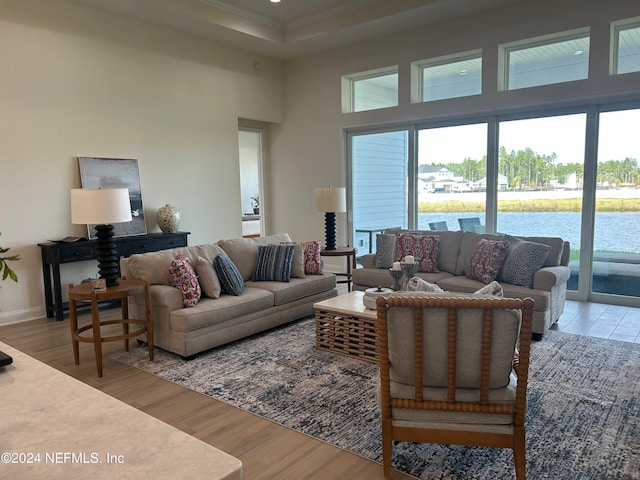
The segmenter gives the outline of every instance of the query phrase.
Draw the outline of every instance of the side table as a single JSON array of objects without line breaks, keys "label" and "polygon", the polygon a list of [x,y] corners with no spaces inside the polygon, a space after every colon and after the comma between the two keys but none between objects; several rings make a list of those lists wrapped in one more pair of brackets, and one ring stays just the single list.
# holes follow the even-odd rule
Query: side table
[{"label": "side table", "polygon": [[[142,280],[121,278],[118,285],[101,290],[94,289],[92,283],[88,282],[77,285],[69,285],[69,305],[71,337],[75,364],[79,366],[79,342],[93,342],[94,346],[98,376],[102,377],[103,370],[102,365],[102,342],[124,340],[125,351],[129,351],[129,339],[136,337],[146,332],[150,361],[153,361],[153,325],[151,313],[150,287],[148,282]],[[127,298],[138,289],[144,289],[145,295],[146,319],[129,319]],[[104,300],[120,299],[122,319],[100,321],[99,314],[98,302]],[[77,301],[91,302],[91,324],[78,328],[77,313]],[[101,326],[121,324],[123,329],[122,334],[116,335],[103,336],[101,332]],[[91,330],[92,336],[80,335],[87,330]],[[131,324],[139,327],[132,331],[128,328]]]},{"label": "side table", "polygon": [[337,273],[336,275],[347,277],[342,280],[337,280],[337,283],[347,283],[348,291],[351,292],[352,280],[352,270],[356,268],[356,258],[357,250],[355,247],[343,246],[339,246],[333,250],[321,249],[320,255],[328,257],[347,257],[346,273]]}]

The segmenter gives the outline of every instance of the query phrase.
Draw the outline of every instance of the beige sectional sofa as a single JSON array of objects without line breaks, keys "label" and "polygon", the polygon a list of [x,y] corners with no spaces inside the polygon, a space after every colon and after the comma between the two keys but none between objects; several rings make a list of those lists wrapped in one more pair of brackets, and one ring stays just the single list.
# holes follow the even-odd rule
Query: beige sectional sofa
[{"label": "beige sectional sofa", "polygon": [[[520,240],[549,246],[548,253],[541,267],[533,272],[531,286],[526,286],[505,282],[500,272],[496,280],[500,283],[505,297],[522,298],[531,297],[535,302],[533,325],[534,339],[540,339],[550,326],[557,322],[564,310],[567,282],[570,275],[569,263],[570,253],[570,243],[558,237],[520,237]],[[391,235],[412,233],[427,236],[433,235],[440,237],[437,249],[437,273],[418,273],[415,275],[447,291],[472,293],[485,286],[482,281],[466,277],[470,262],[479,244],[482,239],[497,241],[504,240],[513,241],[515,237],[459,231],[410,231],[393,229],[384,232],[387,236]],[[360,260],[362,267],[353,272],[354,289],[361,290],[378,286],[389,287],[393,284],[387,264],[380,268],[380,261],[376,262],[376,254],[364,254]]]},{"label": "beige sectional sofa", "polygon": [[[290,281],[251,281],[258,259],[258,249],[260,245],[271,245],[291,241],[288,234],[253,238],[241,238],[136,255],[121,259],[121,274],[128,278],[141,278],[151,283],[151,295],[154,345],[185,357],[191,357],[206,350],[312,314],[314,303],[337,295],[335,275],[328,273],[304,274],[304,258],[299,259],[304,247],[297,246]],[[172,262],[178,254],[185,254],[195,267],[199,262],[212,264],[217,255],[227,255],[237,268],[244,282],[244,289],[239,296],[222,293],[216,298],[207,297],[204,293],[195,306],[185,308],[182,290],[172,286],[169,271]],[[128,303],[132,314],[142,319],[145,307],[143,294],[131,296]],[[205,278],[199,278],[201,285]],[[210,279],[215,283],[217,278]]]}]

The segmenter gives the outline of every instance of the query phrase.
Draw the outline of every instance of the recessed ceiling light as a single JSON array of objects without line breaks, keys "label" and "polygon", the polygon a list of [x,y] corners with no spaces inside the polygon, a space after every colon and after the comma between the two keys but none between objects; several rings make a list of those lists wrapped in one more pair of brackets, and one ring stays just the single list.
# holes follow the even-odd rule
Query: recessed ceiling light
[{"label": "recessed ceiling light", "polygon": [[272,4],[273,3],[278,3],[281,1],[279,0],[270,0]]},{"label": "recessed ceiling light", "polygon": [[463,75],[465,75],[469,72],[465,69],[461,69],[463,70],[460,70],[459,74],[462,76]]},{"label": "recessed ceiling light", "polygon": [[576,56],[580,55],[584,53],[582,50],[576,50],[574,53],[575,57]]}]

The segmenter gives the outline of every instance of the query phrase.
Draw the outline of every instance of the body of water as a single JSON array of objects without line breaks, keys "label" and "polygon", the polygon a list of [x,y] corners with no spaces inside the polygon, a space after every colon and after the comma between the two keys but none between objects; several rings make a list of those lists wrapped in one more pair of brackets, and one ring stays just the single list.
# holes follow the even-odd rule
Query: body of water
[{"label": "body of water", "polygon": [[[497,232],[518,236],[551,236],[560,237],[570,242],[572,249],[580,249],[581,212],[507,212],[498,214]],[[605,212],[596,214],[596,222],[594,244],[596,251],[608,251],[632,253],[640,253],[640,212]],[[446,221],[449,230],[459,230],[458,218],[462,218],[478,216],[484,225],[484,214],[475,214],[466,212],[439,214],[423,213],[419,214],[419,229],[429,230],[429,222]]]}]

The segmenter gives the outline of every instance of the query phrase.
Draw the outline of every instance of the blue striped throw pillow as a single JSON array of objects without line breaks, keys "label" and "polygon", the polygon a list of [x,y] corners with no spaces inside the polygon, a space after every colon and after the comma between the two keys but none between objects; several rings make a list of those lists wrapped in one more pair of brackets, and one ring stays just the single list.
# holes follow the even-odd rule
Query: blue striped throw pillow
[{"label": "blue striped throw pillow", "polygon": [[293,257],[295,245],[266,245],[264,246],[259,246],[258,255],[258,259],[255,271],[253,275],[252,281],[270,281],[289,282],[292,266]]},{"label": "blue striped throw pillow", "polygon": [[222,290],[232,295],[238,296],[244,291],[244,281],[237,268],[230,258],[226,255],[219,254],[215,257],[213,263],[221,285]]}]

